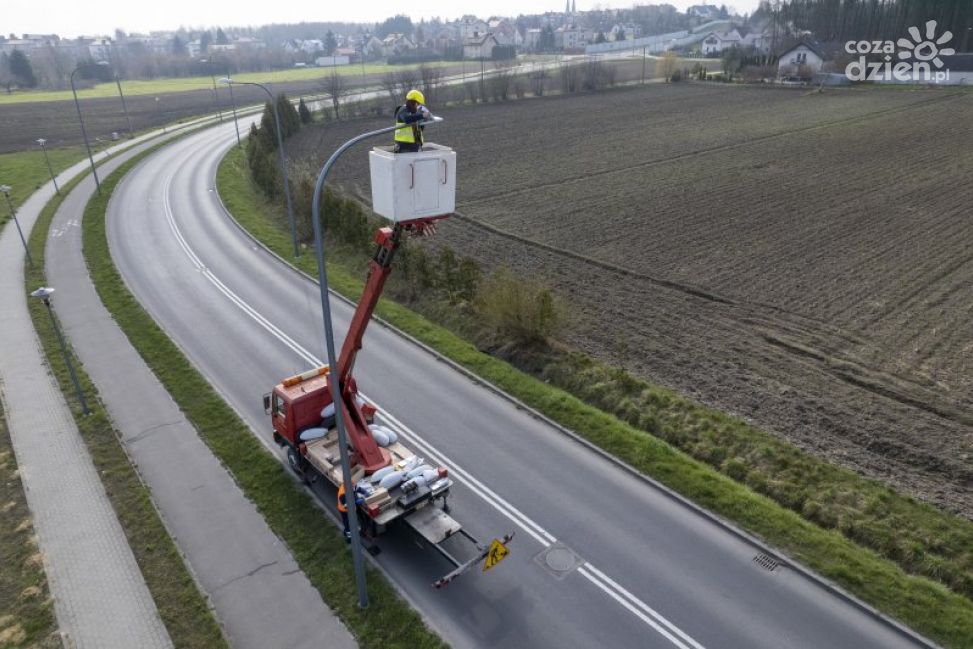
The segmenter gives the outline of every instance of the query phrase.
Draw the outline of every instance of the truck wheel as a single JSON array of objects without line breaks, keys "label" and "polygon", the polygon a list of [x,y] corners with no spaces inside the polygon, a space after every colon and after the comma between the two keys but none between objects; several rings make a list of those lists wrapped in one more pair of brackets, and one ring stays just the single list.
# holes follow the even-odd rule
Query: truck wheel
[{"label": "truck wheel", "polygon": [[297,451],[297,450],[290,446],[287,446],[287,457],[288,463],[293,472],[298,475],[304,477],[303,460]]}]

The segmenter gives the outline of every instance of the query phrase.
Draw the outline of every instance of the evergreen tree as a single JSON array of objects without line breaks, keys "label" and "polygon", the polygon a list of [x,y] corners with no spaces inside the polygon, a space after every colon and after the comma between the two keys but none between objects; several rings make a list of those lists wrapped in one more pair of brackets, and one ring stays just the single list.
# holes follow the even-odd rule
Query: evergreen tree
[{"label": "evergreen tree", "polygon": [[217,28],[216,35],[216,44],[228,44],[228,39],[225,33],[221,28]]},{"label": "evergreen tree", "polygon": [[310,112],[303,98],[301,98],[299,103],[298,110],[299,115],[301,123],[306,125],[312,121],[312,117]]},{"label": "evergreen tree", "polygon": [[38,84],[30,62],[26,55],[21,50],[15,50],[10,54],[9,63],[11,76],[14,82],[21,87],[28,88],[34,88]]},{"label": "evergreen tree", "polygon": [[337,41],[335,36],[332,30],[328,30],[324,40],[324,52],[326,56],[332,56],[334,52],[337,47]]},{"label": "evergreen tree", "polygon": [[200,52],[205,53],[208,51],[209,47],[212,42],[212,36],[209,31],[204,31],[200,37]]}]

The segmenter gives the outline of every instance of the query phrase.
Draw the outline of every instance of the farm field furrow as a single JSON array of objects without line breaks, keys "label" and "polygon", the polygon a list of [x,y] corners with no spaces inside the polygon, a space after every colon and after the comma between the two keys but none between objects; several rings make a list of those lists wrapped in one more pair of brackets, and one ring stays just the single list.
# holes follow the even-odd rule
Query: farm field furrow
[{"label": "farm field furrow", "polygon": [[[741,416],[796,444],[931,502],[973,517],[973,220],[969,219],[973,196],[973,93],[955,90],[827,89],[822,92],[699,84],[656,84],[642,88],[446,110],[447,122],[426,132],[429,139],[452,145],[459,153],[458,216],[441,229],[439,240],[490,269],[503,265],[548,282],[568,304],[573,319],[565,341],[600,359]],[[297,137],[291,153],[318,166],[341,142],[384,121],[333,123]],[[368,200],[368,174],[364,155],[337,168],[336,183]]]}]

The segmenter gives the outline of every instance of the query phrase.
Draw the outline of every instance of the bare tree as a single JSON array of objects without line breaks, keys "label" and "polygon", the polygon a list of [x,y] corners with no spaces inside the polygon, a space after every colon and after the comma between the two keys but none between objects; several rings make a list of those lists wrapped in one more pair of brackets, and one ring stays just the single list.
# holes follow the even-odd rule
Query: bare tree
[{"label": "bare tree", "polygon": [[664,55],[661,62],[660,69],[664,78],[666,83],[670,82],[673,74],[676,70],[678,66],[678,58],[675,52],[667,50]]},{"label": "bare tree", "polygon": [[398,96],[392,99],[400,102],[404,102],[404,95],[419,85],[420,81],[420,76],[418,70],[410,68],[406,68],[399,71],[396,75],[398,92]]},{"label": "bare tree", "polygon": [[443,68],[423,64],[419,68],[419,76],[421,80],[422,90],[428,103],[433,102],[443,78]]},{"label": "bare tree", "polygon": [[382,77],[380,83],[382,87],[388,94],[391,101],[395,102],[398,94],[398,80],[396,74],[393,72],[387,72]]},{"label": "bare tree", "polygon": [[340,119],[339,109],[342,99],[350,93],[350,88],[345,76],[337,74],[337,68],[333,68],[330,76],[324,78],[321,84],[322,89],[326,97],[330,98],[333,107],[335,119]]},{"label": "bare tree", "polygon": [[530,83],[532,92],[535,96],[540,97],[544,95],[547,82],[549,75],[546,69],[541,68],[540,70],[535,70],[529,74]]},{"label": "bare tree", "polygon": [[494,71],[491,77],[490,82],[491,98],[495,101],[506,101],[509,97],[509,93],[512,81],[510,66],[504,62],[496,62]]}]

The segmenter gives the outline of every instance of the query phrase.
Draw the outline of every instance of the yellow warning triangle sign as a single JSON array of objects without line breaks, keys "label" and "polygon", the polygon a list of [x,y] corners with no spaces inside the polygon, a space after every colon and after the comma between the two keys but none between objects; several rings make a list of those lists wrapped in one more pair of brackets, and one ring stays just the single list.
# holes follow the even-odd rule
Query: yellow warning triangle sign
[{"label": "yellow warning triangle sign", "polygon": [[491,544],[486,556],[483,569],[484,572],[492,568],[502,561],[509,553],[509,549],[502,543],[498,539],[494,539]]}]

